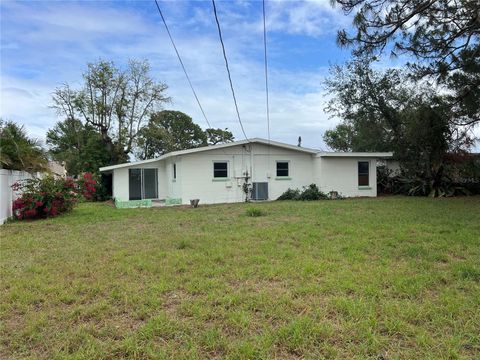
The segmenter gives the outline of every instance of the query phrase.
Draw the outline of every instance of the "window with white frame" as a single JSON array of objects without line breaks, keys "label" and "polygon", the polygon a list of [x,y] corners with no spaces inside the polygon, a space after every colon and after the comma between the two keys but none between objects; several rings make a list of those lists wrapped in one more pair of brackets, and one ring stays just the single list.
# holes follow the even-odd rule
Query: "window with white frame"
[{"label": "window with white frame", "polygon": [[173,180],[176,180],[177,176],[177,170],[176,163],[173,163]]},{"label": "window with white frame", "polygon": [[216,178],[227,178],[228,176],[228,162],[224,161],[215,161],[213,164],[213,177]]}]

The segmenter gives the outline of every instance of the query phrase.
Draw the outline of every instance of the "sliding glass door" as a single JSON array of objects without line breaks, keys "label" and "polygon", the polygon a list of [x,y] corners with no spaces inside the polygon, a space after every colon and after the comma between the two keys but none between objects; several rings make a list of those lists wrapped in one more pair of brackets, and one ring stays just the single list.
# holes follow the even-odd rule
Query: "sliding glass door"
[{"label": "sliding glass door", "polygon": [[146,168],[147,169],[129,169],[129,200],[154,199],[158,197],[158,186],[157,169],[151,168],[150,169]]},{"label": "sliding glass door", "polygon": [[129,200],[138,200],[142,199],[142,169],[129,169]]},{"label": "sliding glass door", "polygon": [[146,199],[153,199],[158,197],[157,194],[157,169],[143,169],[143,185],[144,191],[143,198]]}]

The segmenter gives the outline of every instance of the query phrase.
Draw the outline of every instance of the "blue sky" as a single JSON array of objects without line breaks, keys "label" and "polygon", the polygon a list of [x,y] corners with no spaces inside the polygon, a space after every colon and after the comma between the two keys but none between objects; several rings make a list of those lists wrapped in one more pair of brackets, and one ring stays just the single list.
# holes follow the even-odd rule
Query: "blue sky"
[{"label": "blue sky", "polygon": [[[179,110],[189,114],[202,128],[207,127],[185,79],[153,1],[77,1],[30,1],[22,2],[4,1],[0,4],[1,16],[1,78],[0,117],[24,124],[31,135],[43,139],[47,130],[60,120],[51,108],[51,94],[56,86],[66,82],[75,87],[81,85],[81,75],[87,63],[102,59],[111,60],[123,67],[129,59],[148,59],[152,67],[152,75],[169,86],[168,95],[174,100],[164,108]],[[349,56],[349,51],[338,48],[336,44],[336,31],[349,26],[352,20],[330,5],[329,0],[307,2],[297,1],[267,1],[267,19],[271,113],[271,136],[274,140],[295,143],[298,136],[302,136],[304,147],[325,148],[322,138],[323,132],[338,123],[338,119],[332,119],[323,111],[328,94],[323,90],[322,81],[328,71],[329,65],[344,62]],[[242,138],[231,97],[210,1],[160,1],[161,7],[193,83],[212,126],[230,129],[238,140]],[[258,1],[218,1],[217,6],[242,118],[248,137],[267,137],[263,70],[262,3]]]}]

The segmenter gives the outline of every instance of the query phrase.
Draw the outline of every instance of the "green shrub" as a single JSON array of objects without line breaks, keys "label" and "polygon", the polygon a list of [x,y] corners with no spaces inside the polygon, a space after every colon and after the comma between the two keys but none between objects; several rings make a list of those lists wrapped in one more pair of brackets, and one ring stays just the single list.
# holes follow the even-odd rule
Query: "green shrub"
[{"label": "green shrub", "polygon": [[264,214],[264,212],[257,208],[251,207],[246,209],[246,215],[252,217],[256,217],[263,216]]},{"label": "green shrub", "polygon": [[278,200],[297,200],[308,201],[328,199],[328,195],[319,190],[316,184],[312,184],[307,187],[303,187],[303,192],[298,189],[287,189],[281,196],[276,199]]},{"label": "green shrub", "polygon": [[300,190],[296,189],[292,189],[288,188],[284,193],[277,198],[277,200],[299,200],[300,192]]},{"label": "green shrub", "polygon": [[412,178],[404,176],[393,176],[390,181],[393,185],[394,193],[412,196],[446,197],[466,195],[470,195],[472,193],[462,184],[457,184],[453,182],[445,177],[441,177],[435,181],[425,179],[419,176],[413,177]]},{"label": "green shrub", "polygon": [[316,184],[312,184],[307,187],[304,187],[303,190],[300,195],[299,200],[306,201],[320,200],[324,199],[328,199],[328,196],[324,193],[319,190]]}]

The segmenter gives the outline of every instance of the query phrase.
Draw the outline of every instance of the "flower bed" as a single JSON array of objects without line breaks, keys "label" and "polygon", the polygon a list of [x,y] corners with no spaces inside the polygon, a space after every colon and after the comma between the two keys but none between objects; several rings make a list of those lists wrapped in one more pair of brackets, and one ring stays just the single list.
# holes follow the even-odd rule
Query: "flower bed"
[{"label": "flower bed", "polygon": [[65,179],[63,178],[56,179],[52,177],[38,178],[23,180],[12,185],[12,189],[22,194],[12,203],[13,217],[19,220],[53,217],[72,210],[76,203],[82,199],[91,200],[96,190],[96,182],[90,173],[86,173],[83,177],[76,181],[70,178]]}]

